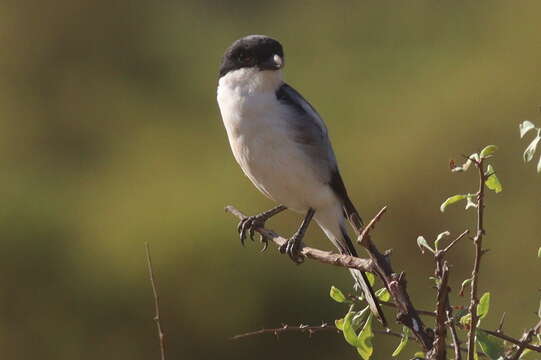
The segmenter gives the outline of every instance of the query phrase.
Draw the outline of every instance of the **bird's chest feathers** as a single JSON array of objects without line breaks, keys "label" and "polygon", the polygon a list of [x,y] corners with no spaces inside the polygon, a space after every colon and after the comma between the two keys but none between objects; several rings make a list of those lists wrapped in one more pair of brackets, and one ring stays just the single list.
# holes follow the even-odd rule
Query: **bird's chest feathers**
[{"label": "bird's chest feathers", "polygon": [[220,107],[232,150],[238,162],[249,167],[256,166],[256,159],[260,161],[266,158],[279,156],[281,145],[285,145],[289,140],[288,124],[286,118],[282,113],[277,99],[274,92],[267,92],[247,95],[233,94],[227,95],[227,100],[220,103]]}]

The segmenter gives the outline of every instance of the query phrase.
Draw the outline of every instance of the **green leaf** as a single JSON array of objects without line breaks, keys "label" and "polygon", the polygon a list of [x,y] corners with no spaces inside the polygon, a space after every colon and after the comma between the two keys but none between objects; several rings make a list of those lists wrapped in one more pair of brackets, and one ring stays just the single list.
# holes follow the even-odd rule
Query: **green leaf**
[{"label": "green leaf", "polygon": [[424,359],[426,355],[425,354],[424,352],[418,351],[420,352],[417,352],[414,354],[414,358],[420,358]]},{"label": "green leaf", "polygon": [[479,320],[483,319],[488,313],[490,308],[490,294],[489,292],[485,292],[481,297],[479,301],[479,303],[477,307],[477,314],[479,318]]},{"label": "green leaf", "polygon": [[364,318],[367,313],[369,313],[369,306],[366,306],[365,308],[358,312],[353,316],[351,321],[353,330],[356,332],[362,326],[364,322]]},{"label": "green leaf", "polygon": [[336,328],[342,331],[343,331],[344,322],[344,318],[340,318],[342,319],[337,319],[335,320],[335,324]]},{"label": "green leaf", "polygon": [[417,240],[417,244],[423,254],[424,254],[424,248],[428,249],[429,251],[433,253],[435,252],[429,245],[426,240],[423,236],[418,236]]},{"label": "green leaf", "polygon": [[535,125],[531,122],[527,120],[526,120],[519,124],[520,137],[523,138],[526,133],[535,128]]},{"label": "green leaf", "polygon": [[540,257],[541,259],[541,246],[538,250],[538,255],[537,253],[539,259]]},{"label": "green leaf", "polygon": [[498,147],[494,145],[488,145],[481,151],[480,156],[482,158],[486,158],[494,154],[498,149]]},{"label": "green leaf", "polygon": [[392,354],[393,357],[395,357],[399,355],[408,343],[409,337],[410,332],[408,328],[404,326],[402,332],[402,336],[401,340],[399,344]]},{"label": "green leaf", "polygon": [[359,334],[357,338],[357,350],[363,359],[364,360],[369,360],[373,352],[373,347],[372,340],[374,336],[372,329],[372,320],[373,316],[370,314],[363,328]]},{"label": "green leaf", "polygon": [[537,146],[540,140],[541,140],[541,136],[539,134],[539,129],[537,135],[532,141],[526,149],[523,155],[524,161],[528,162],[532,160],[537,148]]},{"label": "green leaf", "polygon": [[489,174],[488,178],[485,182],[486,186],[491,190],[495,191],[497,193],[501,192],[503,189],[502,185],[496,175],[492,166],[493,165],[488,165],[487,170],[487,174]]},{"label": "green leaf", "polygon": [[446,232],[443,232],[438,235],[434,245],[435,246],[435,250],[438,250],[439,246],[439,244],[443,238],[450,235],[450,232],[448,231],[444,231]]},{"label": "green leaf", "polygon": [[476,338],[479,345],[480,345],[481,349],[489,359],[494,360],[501,360],[505,358],[504,350],[505,352],[503,341],[497,338],[492,336],[481,330],[477,330],[476,334]]},{"label": "green leaf", "polygon": [[352,311],[349,311],[344,318],[344,321],[342,327],[342,331],[345,339],[347,343],[355,347],[357,346],[357,336],[353,328],[352,323],[352,319],[353,317],[356,313]]},{"label": "green leaf", "polygon": [[471,314],[467,314],[461,317],[459,321],[461,325],[465,327],[470,325],[471,323]]},{"label": "green leaf", "polygon": [[443,212],[445,211],[445,208],[449,205],[453,204],[466,198],[468,196],[464,195],[455,195],[448,198],[444,201],[440,207],[440,211]]},{"label": "green leaf", "polygon": [[390,300],[391,296],[387,288],[382,288],[378,290],[375,293],[379,300],[383,302],[387,302]]},{"label": "green leaf", "polygon": [[339,289],[334,286],[332,286],[330,290],[330,297],[334,300],[339,303],[342,303],[346,301],[346,298],[344,294]]},{"label": "green leaf", "polygon": [[366,272],[365,274],[367,278],[370,285],[373,286],[374,286],[376,280],[375,275],[369,272]]}]

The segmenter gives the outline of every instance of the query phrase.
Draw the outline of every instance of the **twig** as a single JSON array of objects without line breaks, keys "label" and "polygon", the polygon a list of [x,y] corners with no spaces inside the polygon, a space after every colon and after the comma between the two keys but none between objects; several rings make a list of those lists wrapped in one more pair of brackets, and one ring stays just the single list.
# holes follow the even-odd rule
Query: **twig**
[{"label": "twig", "polygon": [[479,301],[477,290],[478,290],[478,279],[481,260],[483,253],[482,244],[483,236],[485,232],[484,227],[485,185],[486,177],[484,173],[484,163],[482,158],[478,161],[474,161],[479,173],[479,189],[477,195],[477,231],[473,241],[475,248],[475,252],[474,267],[472,273],[472,277],[469,312],[471,317],[471,322],[468,337],[468,360],[474,360],[475,353],[476,331],[478,321],[477,308]]},{"label": "twig", "polygon": [[[343,254],[339,254],[308,247],[303,245],[301,252],[306,258],[318,261],[327,264],[349,268],[352,268],[367,272],[374,272],[373,261],[370,259],[365,259]],[[265,228],[257,228],[254,230],[259,233],[266,239],[273,241],[278,246],[282,246],[288,240],[280,236],[273,231]],[[232,206],[228,206],[224,209],[241,220],[247,216]]]},{"label": "twig", "polygon": [[460,360],[462,359],[462,355],[460,349],[460,344],[461,344],[457,334],[455,325],[453,321],[452,309],[449,305],[449,307],[447,310],[447,322],[450,330],[453,343],[453,346],[455,354],[455,360]]},{"label": "twig", "polygon": [[[340,333],[340,330],[334,325],[326,323],[322,323],[321,325],[315,325],[315,326],[300,324],[302,325],[295,326],[284,324],[278,328],[266,328],[236,335],[229,338],[231,340],[238,340],[244,338],[261,335],[271,334],[277,337],[282,333],[295,332],[306,333],[310,336],[319,332],[333,332]],[[373,332],[379,334],[386,335],[398,338],[402,338],[404,336],[400,333],[389,330],[383,330],[373,329]],[[487,357],[484,353],[478,351],[478,356]],[[414,341],[418,340],[413,336],[409,336],[408,339]],[[460,351],[467,352],[467,348],[460,348]],[[449,344],[447,348],[452,348]]]},{"label": "twig", "polygon": [[[412,303],[406,290],[407,284],[404,273],[397,274],[393,270],[387,256],[379,252],[369,237],[369,230],[373,229],[374,225],[386,211],[385,206],[369,223],[365,231],[359,228],[359,224],[358,219],[350,219],[351,223],[370,256],[370,259],[363,259],[350,256],[337,254],[307,247],[302,248],[301,253],[306,257],[324,263],[345,267],[358,269],[362,271],[374,272],[381,278],[392,297],[398,312],[397,317],[397,321],[410,328],[417,339],[425,351],[429,351],[432,347],[433,337],[427,330],[424,325]],[[254,229],[267,239],[269,239],[279,246],[285,243],[287,240],[270,230],[263,228]],[[232,206],[228,206],[224,209],[241,220],[247,216]]]},{"label": "twig", "polygon": [[429,359],[440,360],[446,360],[447,356],[446,351],[447,321],[448,317],[447,314],[447,310],[449,307],[449,289],[448,285],[449,271],[447,263],[443,259],[442,253],[437,253],[436,259],[437,263],[436,272],[436,276],[439,280],[439,283],[437,287],[437,300],[435,340],[434,341],[434,347],[428,357]]},{"label": "twig", "polygon": [[165,335],[162,329],[160,317],[159,294],[154,275],[151,257],[150,252],[150,246],[148,242],[145,242],[146,256],[148,271],[153,293],[155,309],[155,313],[154,320],[156,324],[159,340],[161,360],[166,360],[166,348]]},{"label": "twig", "polygon": [[376,272],[381,279],[391,295],[397,309],[397,321],[411,329],[411,330],[421,345],[424,351],[429,352],[433,346],[433,335],[428,331],[420,318],[419,314],[411,302],[407,289],[407,283],[404,273],[397,274],[393,270],[390,262],[389,257],[379,251],[371,239],[370,232],[374,227],[375,223],[378,222],[386,211],[387,207],[383,207],[378,213],[368,224],[364,230],[356,228],[358,222],[350,220],[351,224],[359,235],[357,241],[365,248],[373,262]]},{"label": "twig", "polygon": [[259,330],[236,335],[231,337],[230,340],[236,340],[248,337],[265,334],[272,334],[277,336],[281,333],[288,332],[295,332],[308,333],[310,336],[318,332],[323,331],[333,331],[338,333],[339,331],[336,326],[325,323],[320,324],[322,325],[316,326],[304,325],[292,326],[284,324],[279,328],[263,329]]},{"label": "twig", "polygon": [[443,251],[445,253],[446,253],[460,240],[466,235],[469,233],[469,230],[467,229],[462,233],[446,247]]},{"label": "twig", "polygon": [[[522,344],[521,340],[512,337],[505,334],[501,332],[484,329],[479,328],[479,330],[483,331],[493,336],[509,342],[513,344],[518,346],[522,345]],[[530,344],[524,344],[524,347],[533,351],[540,352],[541,354],[541,346],[538,346]]]},{"label": "twig", "polygon": [[518,344],[518,347],[515,353],[510,358],[510,360],[518,360],[526,348],[526,346],[530,344],[532,340],[533,336],[539,332],[541,328],[541,319],[536,325],[524,333],[520,340],[520,344]]}]

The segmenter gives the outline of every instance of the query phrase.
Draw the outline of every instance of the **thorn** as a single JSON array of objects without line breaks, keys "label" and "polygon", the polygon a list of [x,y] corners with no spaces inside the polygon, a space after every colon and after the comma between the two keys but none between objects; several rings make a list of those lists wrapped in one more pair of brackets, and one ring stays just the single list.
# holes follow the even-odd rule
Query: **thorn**
[{"label": "thorn", "polygon": [[505,311],[502,315],[497,331],[498,332],[502,332],[503,327],[506,314]]}]

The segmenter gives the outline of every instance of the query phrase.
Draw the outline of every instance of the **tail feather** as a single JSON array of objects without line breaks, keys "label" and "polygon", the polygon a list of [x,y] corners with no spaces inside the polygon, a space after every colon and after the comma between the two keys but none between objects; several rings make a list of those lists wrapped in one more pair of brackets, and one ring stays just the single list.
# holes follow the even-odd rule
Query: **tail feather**
[{"label": "tail feather", "polygon": [[[359,270],[355,269],[349,269],[352,276],[355,281],[360,287],[363,293],[372,313],[379,319],[383,326],[387,326],[387,322],[376,295],[365,273]],[[358,256],[353,244],[346,231],[342,227],[342,234],[345,241],[344,242],[347,246],[347,250],[342,252],[352,256]]]},{"label": "tail feather", "polygon": [[[340,253],[354,256],[358,256],[355,248],[350,238],[347,233],[345,226],[345,217],[351,222],[353,217],[359,227],[355,231],[362,231],[362,222],[349,198],[348,201],[344,201],[337,203],[335,207],[330,207],[316,210],[315,216],[315,220],[319,225],[330,240],[338,249]],[[366,300],[369,305],[372,312],[380,321],[385,326],[387,323],[376,296],[371,286],[365,273],[355,269],[349,269],[356,283],[362,290]]]}]

